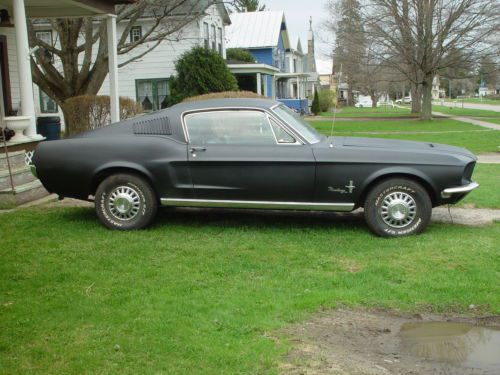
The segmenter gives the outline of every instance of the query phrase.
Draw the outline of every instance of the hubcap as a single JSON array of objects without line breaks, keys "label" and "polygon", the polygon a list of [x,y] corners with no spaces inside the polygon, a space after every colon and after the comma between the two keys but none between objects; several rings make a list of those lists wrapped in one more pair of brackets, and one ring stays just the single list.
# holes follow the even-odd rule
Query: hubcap
[{"label": "hubcap", "polygon": [[381,217],[386,224],[392,227],[397,228],[405,227],[411,224],[415,218],[417,206],[415,201],[409,194],[402,192],[395,192],[386,196],[383,201],[380,210]]},{"label": "hubcap", "polygon": [[109,210],[114,217],[121,220],[130,220],[134,218],[138,213],[140,209],[140,196],[136,190],[128,186],[121,186],[114,189],[110,194],[108,202],[108,206]]}]

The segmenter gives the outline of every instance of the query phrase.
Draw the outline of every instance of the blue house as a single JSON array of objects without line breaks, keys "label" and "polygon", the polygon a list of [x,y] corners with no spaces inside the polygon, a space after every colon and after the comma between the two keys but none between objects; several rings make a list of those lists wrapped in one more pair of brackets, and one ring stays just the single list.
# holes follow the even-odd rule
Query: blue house
[{"label": "blue house", "polygon": [[[307,66],[316,64],[308,64],[309,55],[302,53],[300,40],[296,41],[295,45],[291,45],[284,12],[282,11],[264,11],[260,12],[231,13],[231,25],[226,27],[226,47],[244,49],[249,51],[255,59],[255,63],[247,63],[236,61],[228,61],[228,67],[235,74],[241,89],[249,90],[280,101],[299,112],[309,113],[309,102],[307,97],[314,93],[315,87],[310,88],[311,72],[304,71]],[[317,81],[317,73],[314,72]]]}]

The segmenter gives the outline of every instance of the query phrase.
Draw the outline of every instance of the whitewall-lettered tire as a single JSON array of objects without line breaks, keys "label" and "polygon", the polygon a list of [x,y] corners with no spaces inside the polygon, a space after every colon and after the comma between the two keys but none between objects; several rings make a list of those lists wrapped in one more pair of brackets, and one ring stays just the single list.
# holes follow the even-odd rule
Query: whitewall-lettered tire
[{"label": "whitewall-lettered tire", "polygon": [[396,237],[417,234],[423,231],[430,221],[432,210],[432,203],[428,193],[420,184],[409,179],[399,178],[385,180],[377,184],[369,191],[364,204],[364,210],[365,220],[368,226],[375,234],[385,237]]},{"label": "whitewall-lettered tire", "polygon": [[111,229],[124,230],[128,230],[141,229],[149,225],[153,220],[156,214],[158,205],[155,193],[149,183],[144,179],[138,176],[131,174],[115,174],[102,181],[98,187],[95,197],[95,207],[97,215],[103,225]]}]

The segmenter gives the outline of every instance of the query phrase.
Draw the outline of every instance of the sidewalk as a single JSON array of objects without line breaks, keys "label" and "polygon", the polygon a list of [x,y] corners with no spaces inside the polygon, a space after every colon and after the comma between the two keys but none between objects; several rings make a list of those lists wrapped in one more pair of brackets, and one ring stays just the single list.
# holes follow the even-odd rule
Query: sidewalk
[{"label": "sidewalk", "polygon": [[437,116],[444,117],[458,121],[469,123],[487,128],[496,130],[500,130],[500,125],[480,120],[475,119],[470,117],[455,116],[449,115],[442,113],[433,111],[432,114]]}]

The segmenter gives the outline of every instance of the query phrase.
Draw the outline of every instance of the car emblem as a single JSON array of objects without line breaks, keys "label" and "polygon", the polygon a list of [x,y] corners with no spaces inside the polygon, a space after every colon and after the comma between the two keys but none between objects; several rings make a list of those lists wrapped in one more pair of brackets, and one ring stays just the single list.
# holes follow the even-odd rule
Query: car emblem
[{"label": "car emblem", "polygon": [[354,184],[353,185],[353,180],[350,180],[348,185],[347,185],[344,187],[348,189],[340,188],[335,188],[331,186],[328,187],[328,191],[330,192],[334,192],[342,194],[348,194],[346,193],[352,194],[353,190],[356,188]]},{"label": "car emblem", "polygon": [[353,180],[350,180],[349,183],[349,185],[344,186],[347,188],[348,188],[350,195],[355,188],[355,185],[353,184]]}]

